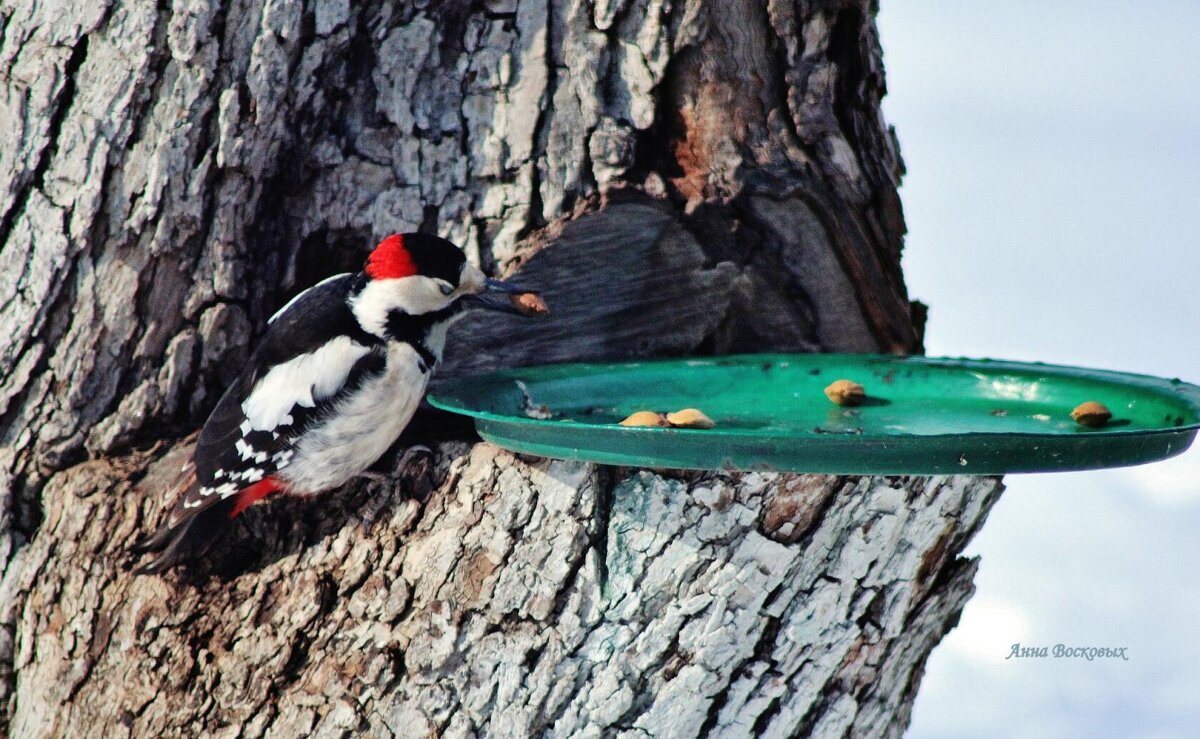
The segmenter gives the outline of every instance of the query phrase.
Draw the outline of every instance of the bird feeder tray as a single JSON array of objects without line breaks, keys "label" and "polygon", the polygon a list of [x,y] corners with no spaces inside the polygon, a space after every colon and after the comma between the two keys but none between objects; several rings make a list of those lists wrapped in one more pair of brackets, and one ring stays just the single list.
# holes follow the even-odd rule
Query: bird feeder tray
[{"label": "bird feeder tray", "polygon": [[[992,474],[1080,470],[1135,465],[1175,456],[1189,447],[1200,427],[1200,388],[1188,383],[1139,375],[1036,363],[879,355],[777,354],[638,362],[527,367],[443,382],[429,401],[436,407],[473,417],[480,437],[514,452],[637,467],[785,471],[839,474]],[[637,411],[669,412],[695,407],[715,421],[715,428],[625,427],[618,422]],[[823,390],[842,378],[862,385],[865,396],[857,406],[836,405]],[[1072,418],[1072,410],[1090,400],[1104,405],[1113,416],[1100,427],[1084,426]]]}]

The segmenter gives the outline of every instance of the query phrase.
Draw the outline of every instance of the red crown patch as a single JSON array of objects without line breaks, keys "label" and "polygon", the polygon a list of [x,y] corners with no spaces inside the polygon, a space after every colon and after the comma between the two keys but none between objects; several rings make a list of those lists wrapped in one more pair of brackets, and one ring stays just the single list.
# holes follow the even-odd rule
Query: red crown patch
[{"label": "red crown patch", "polygon": [[415,275],[418,271],[412,256],[406,247],[402,236],[394,234],[386,238],[377,245],[368,258],[365,271],[370,278],[378,280],[405,277]]}]

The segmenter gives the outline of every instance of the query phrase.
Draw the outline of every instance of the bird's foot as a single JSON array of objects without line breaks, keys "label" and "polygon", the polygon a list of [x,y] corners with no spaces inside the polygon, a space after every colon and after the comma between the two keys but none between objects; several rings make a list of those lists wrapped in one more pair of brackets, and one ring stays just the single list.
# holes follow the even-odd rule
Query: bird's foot
[{"label": "bird's foot", "polygon": [[436,460],[436,456],[430,448],[422,445],[415,445],[404,450],[392,467],[392,471],[388,473],[365,471],[359,475],[374,484],[387,485],[389,489],[385,495],[378,491],[370,497],[363,511],[361,524],[364,531],[369,531],[386,509],[396,504],[394,494],[398,493],[401,500],[407,499],[422,503],[426,500],[435,486],[433,476]]},{"label": "bird's foot", "polygon": [[429,447],[422,445],[415,445],[404,450],[393,466],[391,472],[383,472],[368,470],[358,473],[359,477],[376,484],[382,484],[397,478],[404,478],[409,469],[415,466],[421,467],[421,457],[433,458],[434,454]]},{"label": "bird's foot", "polygon": [[415,445],[405,450],[395,464],[394,473],[401,483],[402,489],[408,497],[423,501],[427,498],[434,488],[433,474],[436,463],[436,456],[430,448],[423,445]]},{"label": "bird's foot", "polygon": [[406,449],[401,455],[395,465],[394,469],[397,474],[401,474],[421,457],[424,456],[433,457],[434,453],[429,447],[422,445],[414,445]]}]

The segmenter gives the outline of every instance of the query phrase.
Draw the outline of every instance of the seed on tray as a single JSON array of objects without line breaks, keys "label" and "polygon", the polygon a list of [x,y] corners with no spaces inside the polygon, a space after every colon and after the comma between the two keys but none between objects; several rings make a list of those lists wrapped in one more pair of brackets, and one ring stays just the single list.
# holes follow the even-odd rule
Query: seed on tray
[{"label": "seed on tray", "polygon": [[865,390],[861,384],[845,379],[839,379],[829,385],[824,391],[827,397],[836,404],[843,406],[853,406],[860,405],[866,397]]},{"label": "seed on tray", "polygon": [[1071,417],[1079,424],[1085,426],[1094,428],[1103,426],[1112,418],[1112,414],[1109,409],[1099,402],[1093,401],[1087,401],[1076,407],[1071,413]]},{"label": "seed on tray", "polygon": [[713,420],[699,410],[694,408],[687,408],[676,412],[667,414],[666,419],[669,424],[674,427],[685,428],[708,429],[714,428],[716,424]]},{"label": "seed on tray", "polygon": [[620,422],[620,425],[630,427],[665,427],[669,425],[668,421],[662,414],[650,411],[639,411],[632,414]]}]

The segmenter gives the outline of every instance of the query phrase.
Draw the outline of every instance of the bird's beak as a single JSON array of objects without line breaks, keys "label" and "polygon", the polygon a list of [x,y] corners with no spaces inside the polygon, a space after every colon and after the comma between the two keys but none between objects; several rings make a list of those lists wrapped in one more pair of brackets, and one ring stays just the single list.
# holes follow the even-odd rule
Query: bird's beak
[{"label": "bird's beak", "polygon": [[533,315],[518,308],[509,296],[513,295],[532,294],[536,295],[536,291],[499,280],[488,278],[482,292],[466,296],[472,305],[491,310],[519,315]]},{"label": "bird's beak", "polygon": [[522,294],[536,292],[536,291],[499,280],[498,279],[488,278],[485,282],[486,288],[488,292],[510,294]]}]

